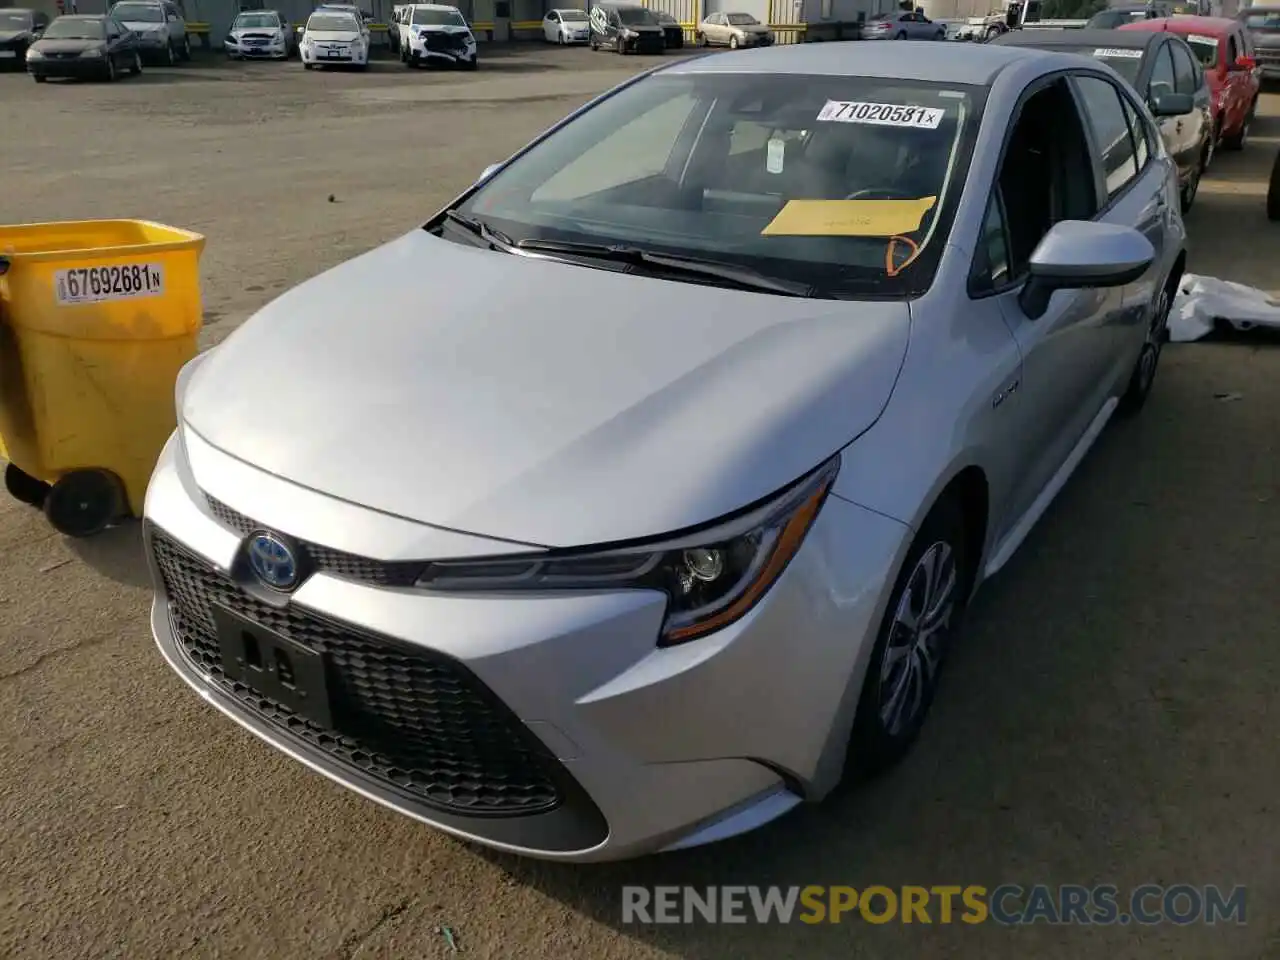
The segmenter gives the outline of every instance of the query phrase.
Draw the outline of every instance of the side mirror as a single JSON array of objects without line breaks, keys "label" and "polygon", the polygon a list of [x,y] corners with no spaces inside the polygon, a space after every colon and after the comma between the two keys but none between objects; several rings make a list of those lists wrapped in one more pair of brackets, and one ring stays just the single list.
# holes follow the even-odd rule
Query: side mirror
[{"label": "side mirror", "polygon": [[1250,56],[1240,55],[1237,59],[1233,68],[1242,71],[1251,71],[1257,66],[1257,62],[1255,58]]},{"label": "side mirror", "polygon": [[1029,264],[1030,277],[1019,296],[1019,304],[1026,315],[1033,320],[1045,315],[1052,295],[1056,290],[1117,287],[1136,281],[1146,272],[1155,258],[1155,249],[1144,235],[1133,228],[1088,221],[1061,221],[1052,227],[1033,251]]},{"label": "side mirror", "polygon": [[1152,114],[1158,118],[1165,117],[1181,116],[1191,113],[1194,109],[1194,100],[1191,94],[1168,92],[1162,92],[1155,95],[1151,103]]},{"label": "side mirror", "polygon": [[499,163],[494,163],[485,167],[477,181],[477,183],[487,179],[503,165]]}]

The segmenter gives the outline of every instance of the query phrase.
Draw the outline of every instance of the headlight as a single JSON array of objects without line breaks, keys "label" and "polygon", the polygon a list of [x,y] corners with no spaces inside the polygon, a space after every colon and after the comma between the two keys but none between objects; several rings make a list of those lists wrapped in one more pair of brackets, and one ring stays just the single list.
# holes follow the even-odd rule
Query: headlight
[{"label": "headlight", "polygon": [[647,544],[587,552],[556,552],[544,555],[499,557],[476,561],[430,562],[416,583],[421,588],[442,592],[477,592],[644,589],[666,592],[668,603],[659,646],[670,646],[687,642],[722,628],[743,617],[778,579],[801,545],[839,470],[838,456],[763,505],[699,531]]},{"label": "headlight", "polygon": [[33,59],[38,60],[44,58],[44,54],[38,49],[31,48],[26,52],[26,57],[29,61]]},{"label": "headlight", "polygon": [[92,49],[88,49],[82,52],[81,57],[88,58],[97,58],[103,56],[103,51],[100,49],[94,48]]}]

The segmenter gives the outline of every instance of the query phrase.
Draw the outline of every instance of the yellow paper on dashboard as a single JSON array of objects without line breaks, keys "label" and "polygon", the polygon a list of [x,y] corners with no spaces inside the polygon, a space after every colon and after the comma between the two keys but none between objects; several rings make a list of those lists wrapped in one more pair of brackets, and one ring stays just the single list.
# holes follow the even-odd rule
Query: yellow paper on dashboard
[{"label": "yellow paper on dashboard", "polygon": [[761,236],[832,236],[887,237],[912,233],[918,230],[925,215],[936,203],[936,196],[915,199],[790,200],[762,231]]}]

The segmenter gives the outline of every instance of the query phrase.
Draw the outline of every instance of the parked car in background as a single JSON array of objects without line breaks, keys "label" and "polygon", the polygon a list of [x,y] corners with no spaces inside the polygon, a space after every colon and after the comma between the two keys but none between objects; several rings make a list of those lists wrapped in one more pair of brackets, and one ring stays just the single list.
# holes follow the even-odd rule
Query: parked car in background
[{"label": "parked car in background", "polygon": [[1142,4],[1127,4],[1112,6],[1093,15],[1085,24],[1085,29],[1115,29],[1124,24],[1141,20],[1168,17],[1173,14],[1172,4],[1167,2],[1154,2]]},{"label": "parked car in background", "polygon": [[279,12],[270,9],[240,13],[233,22],[224,41],[224,47],[229,59],[287,59],[296,51],[297,33]]},{"label": "parked car in background", "polygon": [[865,40],[946,40],[947,30],[945,26],[934,22],[919,11],[903,11],[899,10],[880,14],[867,20],[863,26],[862,35]]},{"label": "parked car in background", "polygon": [[139,75],[143,66],[137,35],[110,15],[68,15],[55,18],[44,31],[43,35],[27,49],[26,70],[38,84],[50,78],[67,78],[115,80],[122,74]]},{"label": "parked car in background", "polygon": [[352,66],[360,70],[367,69],[369,56],[370,38],[367,26],[358,14],[343,10],[317,8],[307,19],[299,47],[300,56],[305,69],[310,70],[318,66]]},{"label": "parked car in background", "polygon": [[414,4],[407,8],[402,17],[400,52],[402,62],[411,67],[426,65],[454,66],[475,70],[478,66],[478,48],[477,41],[460,10],[454,6],[434,4]]},{"label": "parked car in background", "polygon": [[1265,80],[1280,80],[1280,6],[1253,6],[1242,11],[1238,16],[1253,44],[1261,78]]},{"label": "parked car in background", "polygon": [[50,18],[45,12],[24,8],[0,9],[0,70],[11,64],[20,68],[25,65],[26,54],[28,49],[40,36],[50,22]]},{"label": "parked car in background", "polygon": [[1185,40],[1195,55],[1207,79],[1212,97],[1216,144],[1223,149],[1239,150],[1244,147],[1256,111],[1261,82],[1251,40],[1240,21],[1226,18],[1191,16],[1166,18],[1139,21],[1117,28],[1122,31],[1164,31],[1177,34]]},{"label": "parked car in background", "polygon": [[[152,473],[141,531],[154,587],[150,624],[160,654],[197,696],[278,750],[372,800],[459,837],[508,852],[563,861],[614,860],[719,841],[831,796],[843,777],[886,771],[916,744],[980,586],[1007,565],[1115,415],[1136,415],[1150,397],[1187,251],[1173,164],[1137,95],[1100,63],[1028,49],[939,43],[922,57],[885,44],[818,43],[670,61],[611,90],[503,161],[418,228],[290,289],[181,371],[175,390],[178,426]],[[968,651],[964,680],[989,682],[979,658],[1011,655],[985,643]],[[240,738],[225,748],[244,777],[262,763]]]},{"label": "parked car in background", "polygon": [[561,8],[548,11],[542,23],[544,41],[563,45],[588,43],[590,38],[590,29],[588,17],[584,10],[573,8]]},{"label": "parked car in background", "polygon": [[684,30],[679,20],[669,12],[662,10],[653,10],[654,18],[663,30],[666,49],[682,49],[684,45]]},{"label": "parked car in background", "polygon": [[637,4],[608,0],[592,7],[589,17],[590,27],[590,45],[592,50],[611,49],[620,54],[637,53],[663,53],[666,48],[665,32],[651,11]]},{"label": "parked car in background", "polygon": [[708,15],[699,23],[695,33],[695,43],[699,46],[725,46],[730,48],[768,46],[774,43],[774,35],[768,26],[749,13],[743,12],[716,12]]},{"label": "parked car in background", "polygon": [[1137,32],[1084,29],[1060,31],[1039,30],[1012,31],[992,41],[997,45],[1034,48],[1087,55],[1101,61],[1121,75],[1144,101],[1157,121],[1164,146],[1177,165],[1182,209],[1185,214],[1192,207],[1202,178],[1214,155],[1214,124],[1212,97],[1205,75],[1188,45],[1178,35],[1166,32]]},{"label": "parked car in background", "polygon": [[137,34],[139,49],[143,57],[171,65],[180,60],[187,61],[191,59],[191,47],[184,17],[176,5],[168,0],[124,0],[110,7],[110,13],[127,28]]}]

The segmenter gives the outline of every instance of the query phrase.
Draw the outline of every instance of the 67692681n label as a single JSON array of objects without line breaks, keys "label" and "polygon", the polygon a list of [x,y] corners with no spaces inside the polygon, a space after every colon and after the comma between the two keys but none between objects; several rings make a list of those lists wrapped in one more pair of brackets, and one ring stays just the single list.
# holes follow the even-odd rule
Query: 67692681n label
[{"label": "67692681n label", "polygon": [[54,277],[55,297],[58,305],[73,305],[158,296],[164,294],[165,284],[164,266],[159,263],[134,263],[92,267],[75,267],[56,271]]}]

